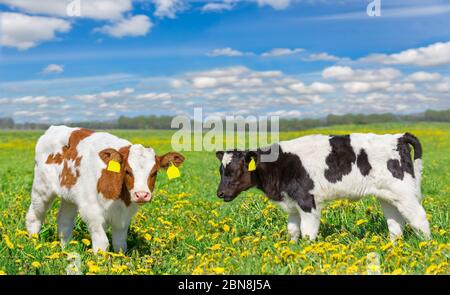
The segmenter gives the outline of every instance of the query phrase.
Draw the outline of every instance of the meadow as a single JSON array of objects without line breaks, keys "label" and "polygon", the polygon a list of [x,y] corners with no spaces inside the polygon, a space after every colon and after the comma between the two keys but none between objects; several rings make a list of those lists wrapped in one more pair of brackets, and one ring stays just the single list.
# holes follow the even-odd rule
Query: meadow
[{"label": "meadow", "polygon": [[[268,201],[262,193],[254,189],[244,193],[231,203],[225,203],[215,196],[219,178],[219,164],[213,152],[183,152],[187,159],[181,169],[182,177],[169,181],[164,173],[159,173],[153,201],[142,207],[131,223],[128,240],[128,251],[124,253],[107,252],[93,255],[89,234],[84,223],[78,217],[72,242],[62,250],[56,234],[56,217],[59,201],[54,202],[39,236],[28,236],[25,230],[25,214],[29,205],[34,163],[34,144],[43,131],[0,131],[0,274],[64,274],[68,273],[99,274],[362,274],[379,271],[383,274],[450,274],[449,262],[450,250],[450,123],[393,123],[358,126],[336,126],[304,131],[281,133],[280,139],[287,139],[313,133],[342,134],[353,132],[398,133],[408,131],[420,138],[424,149],[423,202],[432,228],[432,240],[422,241],[407,225],[404,237],[393,243],[389,242],[387,226],[378,203],[371,196],[359,202],[337,201],[329,203],[323,212],[319,238],[314,242],[299,240],[297,244],[289,242],[286,227],[287,216],[280,208]],[[110,131],[133,142],[151,146],[160,154],[169,151],[172,131],[120,131]],[[74,261],[77,254],[81,259],[79,265]],[[379,268],[372,261],[378,259],[380,263]]]}]

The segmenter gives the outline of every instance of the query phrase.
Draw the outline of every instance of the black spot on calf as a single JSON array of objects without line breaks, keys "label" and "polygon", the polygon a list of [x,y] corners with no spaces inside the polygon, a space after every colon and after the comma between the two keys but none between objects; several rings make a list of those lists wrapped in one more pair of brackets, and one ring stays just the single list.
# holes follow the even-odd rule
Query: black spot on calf
[{"label": "black spot on calf", "polygon": [[363,150],[362,148],[357,157],[357,166],[363,176],[367,176],[372,168],[368,160],[368,156],[364,149]]},{"label": "black spot on calf", "polygon": [[413,161],[411,157],[411,149],[410,144],[414,147],[414,159],[420,159],[422,155],[422,148],[420,143],[417,138],[413,135],[409,133],[405,133],[403,136],[398,139],[397,148],[395,149],[399,152],[400,160],[396,159],[392,159],[388,160],[387,165],[388,170],[392,173],[393,177],[403,180],[405,173],[409,173],[413,178],[415,177]]},{"label": "black spot on calf", "polygon": [[[311,212],[311,210],[316,208],[314,197],[310,192],[314,187],[314,183],[306,170],[302,164],[301,159],[295,154],[283,152],[280,146],[278,160],[274,162],[264,162],[260,163],[256,172],[255,176],[257,176],[257,186],[271,199],[275,201],[282,201],[283,199],[282,192],[286,192],[289,197],[296,200],[302,210],[306,212]],[[265,152],[259,151],[261,153]]]},{"label": "black spot on calf", "polygon": [[339,181],[342,181],[342,177],[349,174],[352,169],[352,165],[356,160],[356,156],[354,151],[350,143],[350,135],[342,135],[340,136],[331,136],[329,140],[332,149],[330,153],[326,159],[326,164],[328,165],[328,169],[326,169],[324,174],[326,179],[331,182],[335,183]]}]

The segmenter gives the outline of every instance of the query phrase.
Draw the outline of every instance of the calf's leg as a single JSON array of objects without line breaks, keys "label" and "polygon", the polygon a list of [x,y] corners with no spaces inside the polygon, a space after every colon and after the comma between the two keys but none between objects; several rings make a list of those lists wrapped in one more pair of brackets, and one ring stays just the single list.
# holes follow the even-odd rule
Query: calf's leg
[{"label": "calf's leg", "polygon": [[379,200],[382,209],[387,222],[388,227],[391,241],[394,241],[397,237],[401,237],[403,233],[402,228],[404,224],[404,220],[402,216],[395,206],[392,205],[385,201],[381,200]]},{"label": "calf's leg", "polygon": [[429,224],[426,216],[426,212],[416,197],[416,193],[414,191],[414,186],[410,189],[406,186],[401,186],[397,190],[387,191],[383,191],[379,196],[386,202],[390,204],[396,208],[401,215],[405,221],[407,221],[414,230],[418,233],[422,235],[428,240],[431,236]]},{"label": "calf's leg", "polygon": [[52,194],[45,194],[39,192],[33,188],[31,195],[31,202],[30,206],[26,215],[26,222],[27,230],[29,234],[38,234],[40,230],[46,214],[54,199],[56,195]]},{"label": "calf's leg", "polygon": [[75,218],[77,214],[77,206],[70,202],[61,199],[61,206],[57,217],[58,231],[58,235],[61,241],[61,244],[64,246],[69,242],[72,236]]},{"label": "calf's leg", "polygon": [[128,226],[124,227],[118,227],[113,225],[112,228],[112,241],[113,247],[115,252],[119,252],[121,251],[125,253],[127,249],[127,238]]},{"label": "calf's leg", "polygon": [[300,229],[301,220],[299,212],[297,210],[290,212],[289,211],[287,229],[291,240],[297,242],[301,232]]},{"label": "calf's leg", "polygon": [[311,240],[315,240],[317,237],[320,225],[320,210],[318,206],[316,209],[311,209],[311,212],[307,212],[301,209],[298,211],[300,211],[301,223],[301,230],[302,238],[308,238]]},{"label": "calf's leg", "polygon": [[100,250],[105,251],[108,249],[109,243],[103,226],[105,222],[100,206],[95,204],[89,204],[91,205],[80,206],[79,209],[80,216],[87,225],[91,236],[92,242],[92,247],[95,254]]}]

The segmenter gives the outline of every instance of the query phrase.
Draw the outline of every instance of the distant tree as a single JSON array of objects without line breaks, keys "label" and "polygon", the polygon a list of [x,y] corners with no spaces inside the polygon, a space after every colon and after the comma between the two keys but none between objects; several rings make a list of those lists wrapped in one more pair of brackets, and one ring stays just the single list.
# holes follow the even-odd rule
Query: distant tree
[{"label": "distant tree", "polygon": [[440,111],[428,110],[427,110],[424,115],[426,121],[433,121],[446,122],[450,122],[450,109],[446,110]]},{"label": "distant tree", "polygon": [[0,118],[0,129],[13,129],[15,125],[14,122],[15,121],[11,118]]}]

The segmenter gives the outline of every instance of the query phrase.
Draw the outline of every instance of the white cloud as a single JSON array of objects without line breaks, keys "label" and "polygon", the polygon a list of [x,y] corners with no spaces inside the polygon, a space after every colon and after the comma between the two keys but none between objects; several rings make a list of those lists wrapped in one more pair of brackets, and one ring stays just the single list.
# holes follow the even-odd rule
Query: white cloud
[{"label": "white cloud", "polygon": [[[123,14],[131,10],[132,8],[132,0],[80,0],[80,17],[104,20],[117,20],[122,18]],[[0,3],[16,8],[28,13],[48,15],[62,17],[68,17],[67,10],[68,4],[73,2],[73,0],[69,1],[59,0],[0,0]]]},{"label": "white cloud", "polygon": [[247,52],[242,52],[229,47],[225,48],[221,48],[212,50],[211,52],[206,55],[213,57],[222,56],[236,57],[237,56],[251,55],[251,53]]},{"label": "white cloud", "polygon": [[322,75],[325,78],[329,78],[341,80],[346,79],[352,78],[354,74],[354,72],[352,68],[347,66],[333,66],[327,68],[323,70]]},{"label": "white cloud", "polygon": [[340,81],[367,81],[365,82],[375,81],[392,80],[398,78],[403,74],[399,70],[392,68],[371,69],[367,70],[354,70],[350,67],[346,66],[334,66],[323,69],[322,76],[327,79],[334,79]]},{"label": "white cloud", "polygon": [[106,91],[94,94],[76,95],[73,97],[76,99],[86,103],[103,102],[107,99],[123,98],[126,97],[135,92],[134,88],[123,88],[125,89],[110,91]]},{"label": "white cloud", "polygon": [[249,73],[250,71],[251,70],[246,67],[242,66],[236,66],[232,67],[222,68],[217,69],[213,69],[208,71],[196,72],[187,73],[186,76],[191,77],[205,76],[214,77],[233,76],[242,75],[246,73]]},{"label": "white cloud", "polygon": [[333,85],[325,83],[319,82],[315,82],[308,86],[301,82],[293,84],[291,86],[290,84],[289,88],[299,93],[304,94],[313,94],[330,93],[335,91],[335,87]]},{"label": "white cloud", "polygon": [[174,88],[180,88],[184,86],[185,84],[183,80],[175,79],[174,79],[170,81],[170,85]]},{"label": "white cloud", "polygon": [[267,52],[262,53],[262,55],[260,56],[266,57],[270,57],[287,56],[296,54],[301,52],[305,50],[301,48],[290,49],[288,48],[275,48]]},{"label": "white cloud", "polygon": [[322,53],[311,54],[302,60],[309,61],[338,61],[341,59],[338,57],[324,52]]},{"label": "white cloud", "polygon": [[232,0],[226,0],[222,2],[210,2],[204,5],[201,9],[204,12],[217,12],[228,11],[233,9],[235,4],[233,3],[236,1]]},{"label": "white cloud", "polygon": [[57,33],[63,33],[68,32],[71,28],[71,24],[67,21],[52,17],[30,16],[18,13],[4,12],[0,14],[0,26],[2,29],[2,34],[0,34],[0,43],[2,46],[13,47],[21,50],[25,50],[37,46],[39,43],[55,39]]},{"label": "white cloud", "polygon": [[21,110],[23,111],[16,111],[12,114],[17,117],[34,117],[43,116],[43,112],[35,111]]},{"label": "white cloud", "polygon": [[56,74],[63,73],[64,71],[64,67],[63,65],[55,64],[49,64],[49,65],[45,67],[42,71],[43,74]]},{"label": "white cloud", "polygon": [[400,64],[407,65],[430,66],[436,66],[445,65],[450,63],[450,42],[438,42],[425,47],[415,48],[406,50],[399,53],[391,54],[390,55],[384,54],[372,54],[366,57],[360,59],[360,61],[365,62],[374,62],[384,64]]},{"label": "white cloud", "polygon": [[395,83],[387,88],[386,90],[389,92],[393,92],[404,93],[416,91],[416,87],[414,83]]},{"label": "white cloud", "polygon": [[347,82],[342,86],[345,91],[351,93],[363,93],[372,91],[377,90],[384,89],[390,86],[390,82]]},{"label": "white cloud", "polygon": [[258,5],[261,6],[270,6],[276,10],[281,10],[285,9],[290,5],[291,1],[292,0],[257,0]]},{"label": "white cloud", "polygon": [[158,100],[169,100],[173,97],[168,93],[156,93],[152,92],[152,93],[141,94],[141,95],[136,96],[137,99],[149,101]]},{"label": "white cloud", "polygon": [[100,32],[111,36],[116,38],[120,38],[128,36],[134,36],[132,37],[141,36],[145,36],[149,32],[153,25],[150,19],[145,15],[137,15],[131,17],[127,19],[123,19],[111,25],[106,25],[100,28],[95,29],[94,31]]},{"label": "white cloud", "polygon": [[449,82],[445,81],[446,82],[443,82],[432,84],[427,84],[426,87],[429,91],[434,92],[445,93],[449,93],[450,91],[450,86]]},{"label": "white cloud", "polygon": [[58,97],[38,96],[26,96],[24,97],[23,97],[11,99],[11,103],[28,105],[31,104],[36,104],[38,105],[52,103],[61,103],[65,101],[62,97]]},{"label": "white cloud", "polygon": [[444,77],[438,73],[432,73],[421,71],[417,71],[419,72],[415,72],[407,77],[406,79],[407,81],[420,82],[427,82],[440,80]]},{"label": "white cloud", "polygon": [[188,4],[183,0],[153,0],[153,2],[156,8],[154,15],[161,18],[167,17],[168,18],[175,18],[177,13],[182,11],[186,9]]}]

